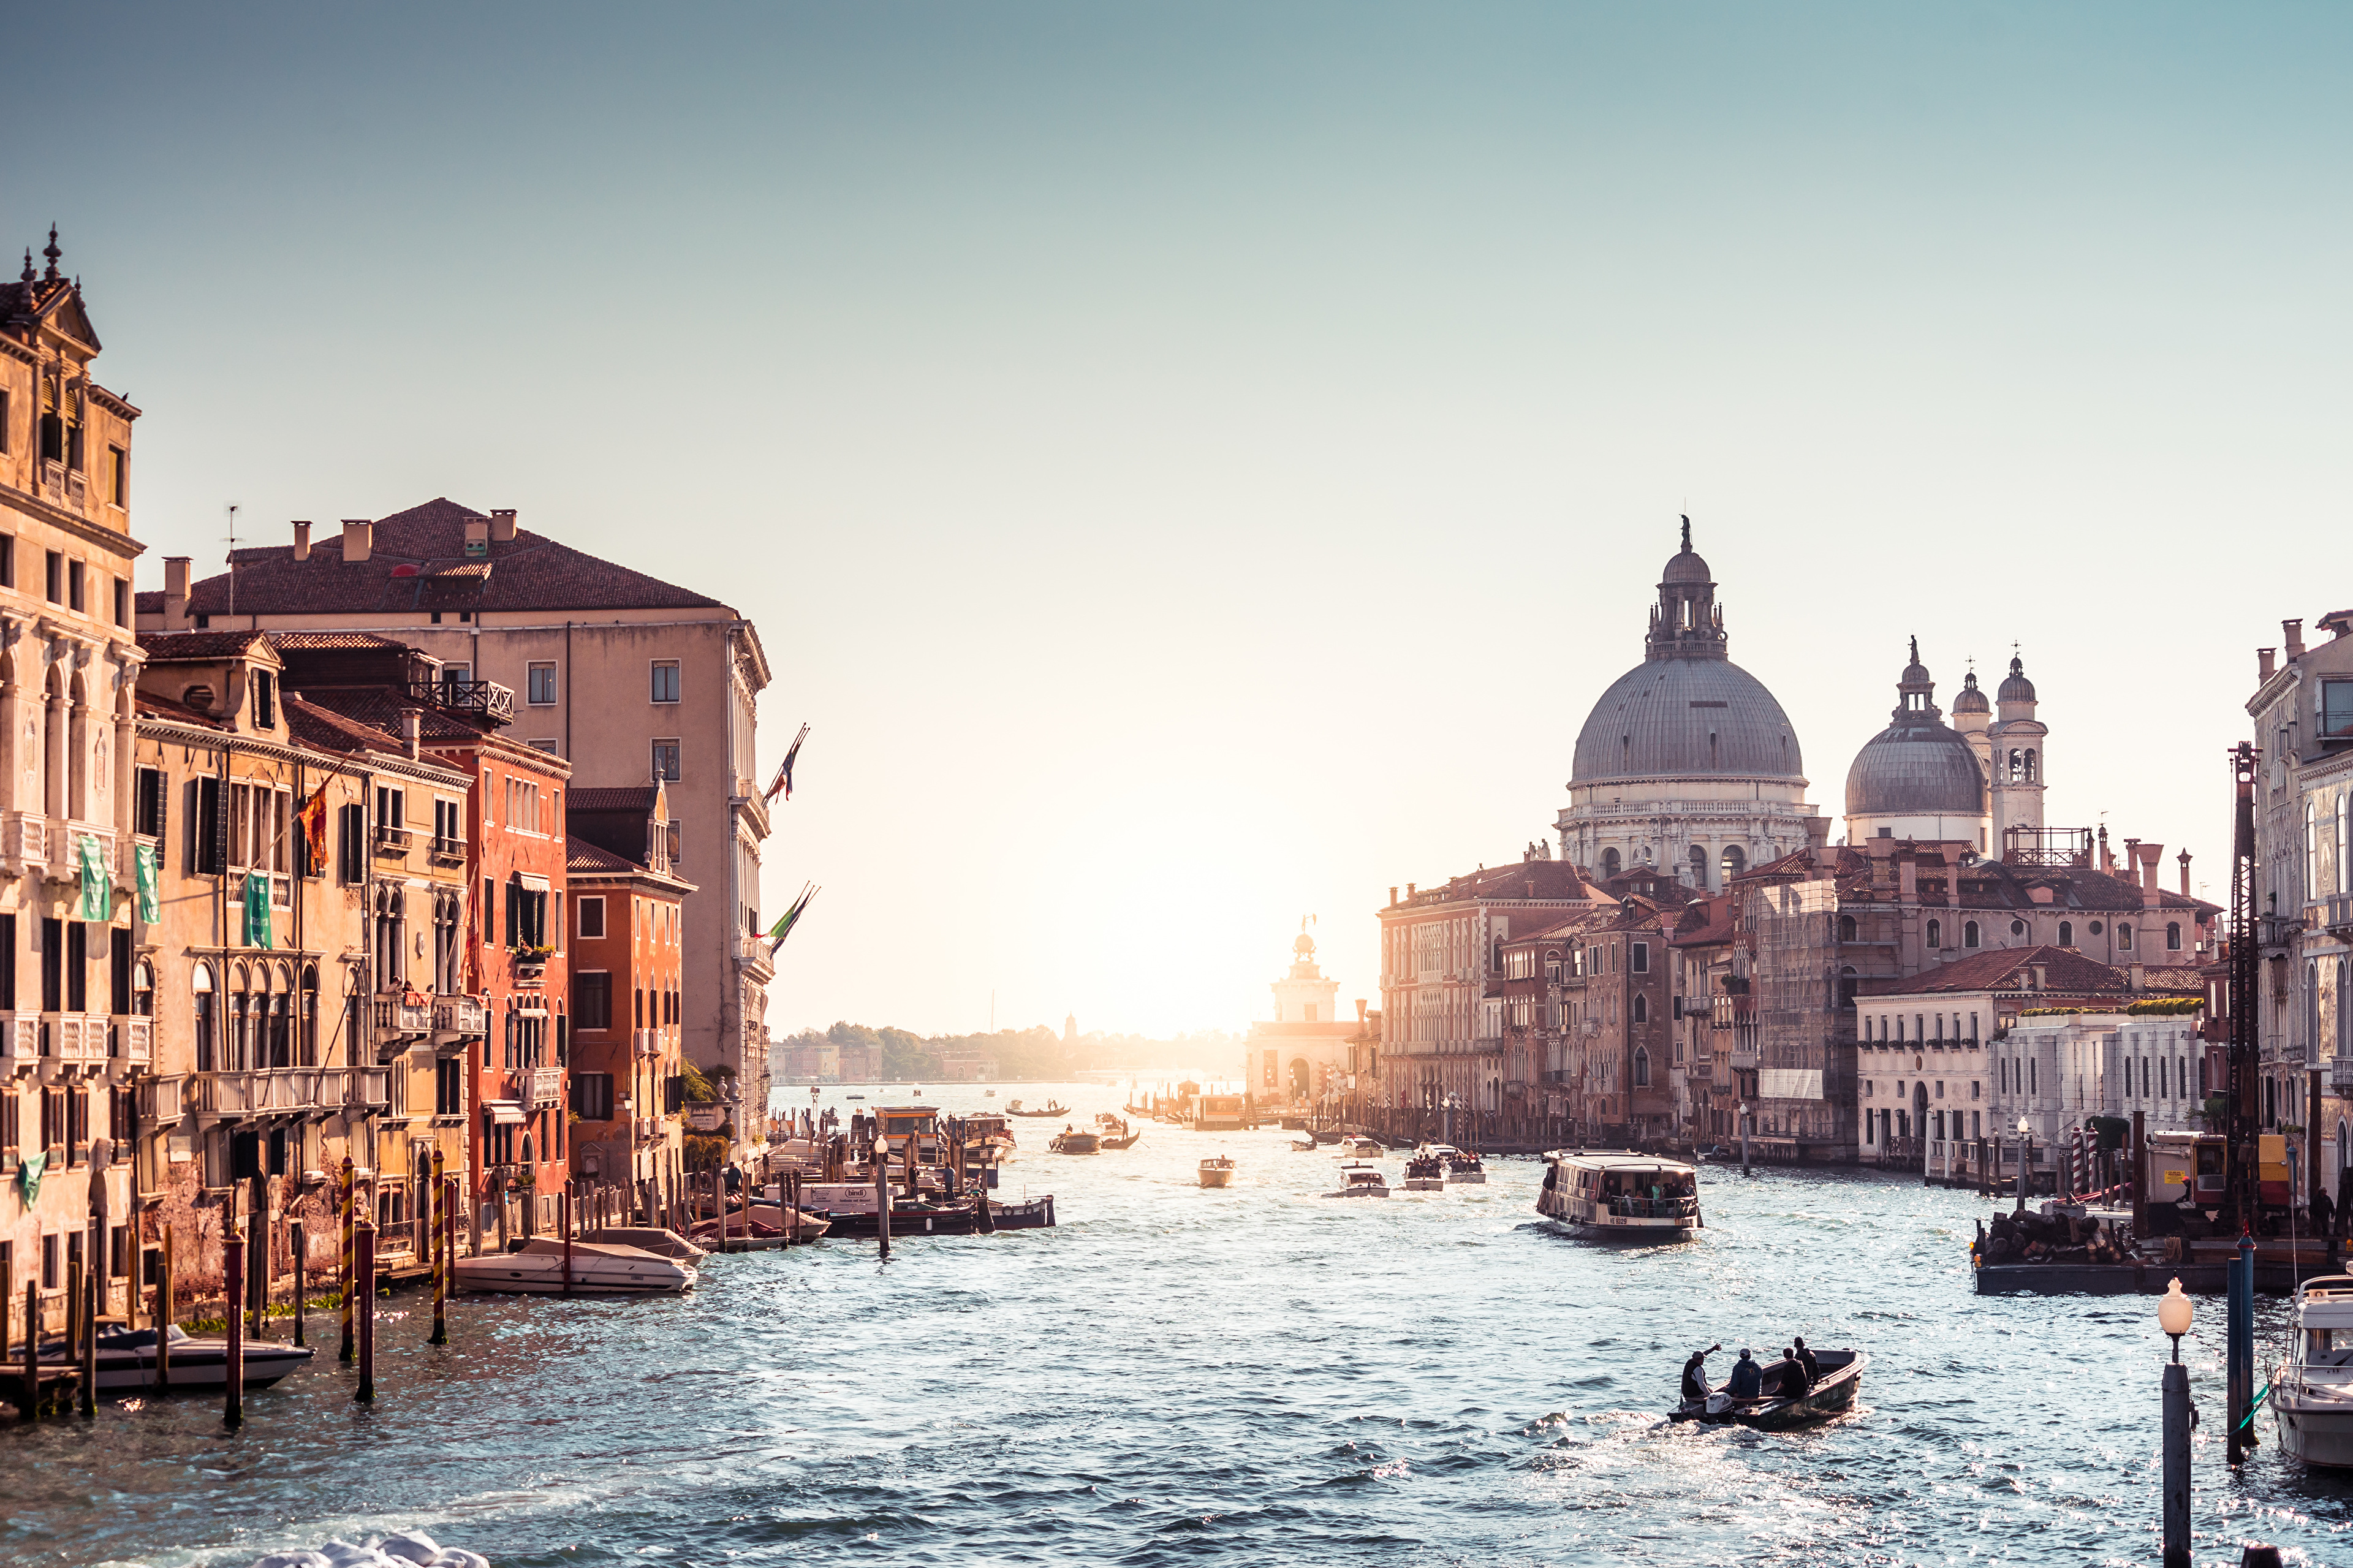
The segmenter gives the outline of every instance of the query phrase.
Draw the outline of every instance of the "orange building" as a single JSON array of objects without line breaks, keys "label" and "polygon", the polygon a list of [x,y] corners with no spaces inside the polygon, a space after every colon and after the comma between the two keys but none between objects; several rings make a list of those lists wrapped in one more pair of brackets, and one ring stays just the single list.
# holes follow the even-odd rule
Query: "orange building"
[{"label": "orange building", "polygon": [[681,1168],[683,900],[696,887],[674,873],[663,789],[653,786],[574,790],[567,816],[570,936],[572,1171],[585,1180],[609,1183],[674,1176]]}]

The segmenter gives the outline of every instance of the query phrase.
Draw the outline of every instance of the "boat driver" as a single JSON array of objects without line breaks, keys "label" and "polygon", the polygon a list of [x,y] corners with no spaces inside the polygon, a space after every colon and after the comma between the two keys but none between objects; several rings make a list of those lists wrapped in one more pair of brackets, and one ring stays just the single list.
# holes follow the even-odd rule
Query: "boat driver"
[{"label": "boat driver", "polygon": [[1706,1379],[1704,1365],[1705,1356],[1721,1348],[1719,1343],[1704,1351],[1694,1352],[1685,1364],[1682,1379],[1682,1398],[1687,1403],[1704,1402],[1714,1391]]}]

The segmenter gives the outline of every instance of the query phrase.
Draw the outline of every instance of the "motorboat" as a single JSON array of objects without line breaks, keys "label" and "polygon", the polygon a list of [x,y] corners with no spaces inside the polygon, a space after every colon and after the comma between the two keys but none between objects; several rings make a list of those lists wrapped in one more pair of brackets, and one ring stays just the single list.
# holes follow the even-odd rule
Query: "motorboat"
[{"label": "motorboat", "polygon": [[2278,1423],[2281,1451],[2311,1466],[2353,1468],[2353,1275],[2327,1275],[2306,1279],[2298,1289],[2293,1308],[2292,1348],[2288,1358],[2275,1369],[2271,1381],[2271,1399]]},{"label": "motorboat", "polygon": [[1344,1198],[1373,1197],[1385,1198],[1390,1195],[1384,1175],[1376,1166],[1351,1161],[1340,1168],[1341,1186],[1338,1190],[1322,1194],[1326,1197]]},{"label": "motorboat", "polygon": [[1382,1146],[1373,1139],[1358,1135],[1348,1135],[1339,1140],[1338,1147],[1342,1158],[1359,1159],[1377,1159],[1384,1152]]},{"label": "motorboat", "polygon": [[1051,1139],[1049,1146],[1050,1152],[1073,1155],[1093,1155],[1100,1152],[1103,1141],[1097,1134],[1067,1129]]},{"label": "motorboat", "polygon": [[1445,1185],[1445,1163],[1442,1157],[1433,1152],[1422,1152],[1409,1157],[1407,1161],[1403,1185],[1406,1191],[1442,1191]]},{"label": "motorboat", "polygon": [[709,1255],[708,1250],[673,1231],[662,1227],[630,1226],[604,1227],[583,1232],[579,1239],[594,1245],[635,1247],[681,1263],[694,1264]]},{"label": "motorboat", "polygon": [[1204,1188],[1230,1186],[1236,1169],[1235,1162],[1230,1157],[1218,1156],[1200,1160],[1198,1169],[1198,1184]]},{"label": "motorboat", "polygon": [[[153,1328],[129,1330],[120,1328],[101,1329],[95,1338],[96,1387],[99,1391],[156,1388],[157,1332]],[[221,1389],[227,1383],[227,1342],[225,1338],[191,1336],[175,1323],[166,1328],[168,1386],[173,1390]],[[274,1341],[247,1338],[241,1347],[243,1387],[266,1387],[310,1363],[313,1349]],[[69,1363],[72,1359],[63,1340],[44,1342],[39,1357],[44,1363]]]},{"label": "motorboat", "polygon": [[[576,1294],[640,1294],[683,1293],[698,1281],[695,1268],[637,1247],[574,1240],[570,1246],[569,1290]],[[454,1271],[458,1285],[470,1290],[530,1293],[564,1293],[566,1289],[566,1245],[561,1237],[533,1237],[503,1253],[492,1252],[456,1260]]]},{"label": "motorboat", "polygon": [[1578,1237],[1608,1240],[1654,1241],[1684,1239],[1703,1226],[1696,1189],[1696,1173],[1691,1165],[1628,1151],[1556,1151],[1546,1155],[1546,1172],[1535,1207]]},{"label": "motorboat", "polygon": [[1488,1179],[1482,1163],[1477,1154],[1458,1150],[1451,1152],[1447,1158],[1447,1180],[1453,1184],[1484,1184]]},{"label": "motorboat", "polygon": [[1318,1145],[1312,1136],[1303,1140],[1290,1140],[1290,1147],[1295,1152],[1311,1152]]},{"label": "motorboat", "polygon": [[996,1098],[997,1092],[993,1089],[984,1089],[984,1098]]},{"label": "motorboat", "polygon": [[1764,1430],[1784,1430],[1809,1425],[1845,1413],[1852,1407],[1866,1360],[1862,1352],[1850,1350],[1817,1350],[1813,1352],[1820,1373],[1819,1380],[1799,1393],[1799,1367],[1788,1358],[1778,1358],[1761,1368],[1760,1394],[1754,1399],[1736,1400],[1722,1388],[1712,1392],[1703,1400],[1683,1400],[1670,1413],[1670,1420],[1718,1425],[1735,1424]]}]

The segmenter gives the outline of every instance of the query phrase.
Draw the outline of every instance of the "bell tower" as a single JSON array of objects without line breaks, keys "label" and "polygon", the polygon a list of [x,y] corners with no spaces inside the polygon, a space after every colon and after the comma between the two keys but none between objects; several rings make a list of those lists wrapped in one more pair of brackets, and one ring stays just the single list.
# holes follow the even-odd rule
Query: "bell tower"
[{"label": "bell tower", "polygon": [[1681,550],[1668,563],[1658,585],[1660,598],[1652,609],[1645,658],[1650,660],[1674,658],[1725,658],[1728,657],[1721,608],[1715,602],[1710,568],[1692,547],[1690,521],[1687,515],[1682,518]]},{"label": "bell tower", "polygon": [[2037,719],[2038,698],[2034,684],[2023,673],[2021,658],[2013,655],[2009,674],[1997,691],[1996,718],[1987,733],[1992,811],[1993,855],[2003,854],[2008,828],[2027,827],[2040,831],[2044,826],[2043,795],[2047,781],[2047,727]]}]

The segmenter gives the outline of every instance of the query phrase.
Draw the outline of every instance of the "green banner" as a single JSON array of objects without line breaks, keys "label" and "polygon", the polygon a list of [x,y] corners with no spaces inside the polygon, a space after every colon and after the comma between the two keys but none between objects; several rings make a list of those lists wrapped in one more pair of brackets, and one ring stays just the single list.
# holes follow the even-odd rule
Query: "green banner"
[{"label": "green banner", "polygon": [[82,921],[105,922],[111,919],[111,896],[110,880],[103,867],[100,846],[93,835],[79,836],[79,849],[80,896],[75,918]]},{"label": "green banner", "polygon": [[25,1205],[29,1209],[37,1204],[47,1161],[47,1152],[26,1153],[21,1160],[19,1169],[19,1179]]},{"label": "green banner", "polygon": [[159,879],[159,852],[155,847],[142,843],[135,847],[136,908],[139,921],[153,925],[160,921]]},{"label": "green banner", "polygon": [[274,946],[270,902],[270,879],[267,875],[250,871],[246,879],[244,898],[246,945],[267,950]]}]

